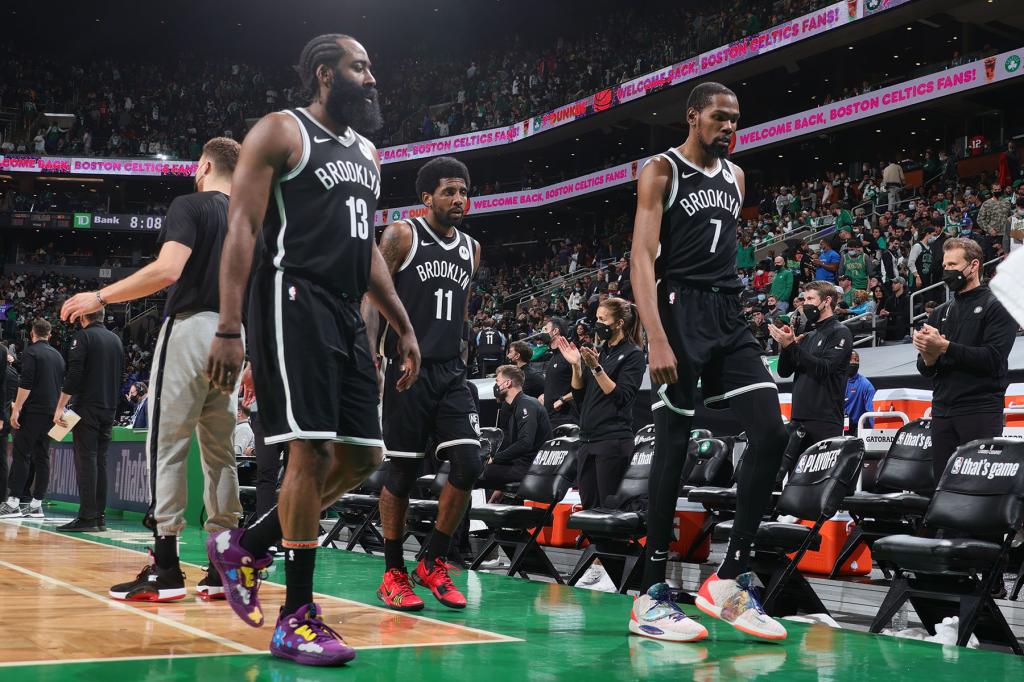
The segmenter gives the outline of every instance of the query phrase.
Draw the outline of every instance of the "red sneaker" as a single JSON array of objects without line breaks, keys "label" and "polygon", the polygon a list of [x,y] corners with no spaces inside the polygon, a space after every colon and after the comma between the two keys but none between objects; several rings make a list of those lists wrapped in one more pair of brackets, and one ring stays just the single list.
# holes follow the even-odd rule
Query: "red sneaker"
[{"label": "red sneaker", "polygon": [[451,579],[450,572],[454,570],[457,576],[459,571],[439,558],[434,561],[433,567],[428,570],[425,560],[420,561],[412,577],[413,581],[431,590],[434,596],[445,606],[455,609],[463,609],[466,605],[466,598],[457,589]]},{"label": "red sneaker", "polygon": [[394,568],[386,571],[382,583],[377,592],[377,596],[388,608],[400,611],[417,611],[424,608],[424,602],[414,593],[409,576],[405,568]]}]

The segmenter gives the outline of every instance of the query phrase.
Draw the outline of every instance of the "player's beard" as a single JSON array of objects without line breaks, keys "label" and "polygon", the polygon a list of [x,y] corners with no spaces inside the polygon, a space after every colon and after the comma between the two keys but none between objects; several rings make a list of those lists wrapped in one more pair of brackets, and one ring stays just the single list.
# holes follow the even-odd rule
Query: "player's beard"
[{"label": "player's beard", "polygon": [[376,89],[355,84],[336,73],[324,107],[332,119],[338,123],[351,127],[360,132],[371,133],[381,129],[383,122]]},{"label": "player's beard", "polygon": [[724,159],[729,156],[729,142],[727,141],[723,143],[716,138],[712,143],[708,144],[701,140],[701,145],[705,153],[710,156],[715,158]]},{"label": "player's beard", "polygon": [[435,217],[439,223],[447,227],[460,227],[465,217],[465,212],[461,213],[456,216],[450,215],[450,210],[442,212],[434,208],[434,213]]}]

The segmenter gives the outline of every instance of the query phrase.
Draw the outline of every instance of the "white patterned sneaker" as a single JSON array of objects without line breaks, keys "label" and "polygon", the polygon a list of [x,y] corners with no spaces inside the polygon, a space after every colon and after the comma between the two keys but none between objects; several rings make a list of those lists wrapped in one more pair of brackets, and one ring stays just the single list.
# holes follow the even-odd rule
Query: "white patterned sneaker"
[{"label": "white patterned sneaker", "polygon": [[697,621],[688,617],[672,599],[669,587],[666,583],[659,583],[652,586],[646,594],[639,595],[635,600],[632,608],[629,629],[631,633],[654,639],[678,642],[693,642],[705,639],[708,635],[707,629]]},{"label": "white patterned sneaker", "polygon": [[767,640],[782,640],[787,638],[787,631],[779,622],[765,613],[761,605],[757,591],[759,586],[757,578],[753,573],[743,573],[734,580],[724,580],[713,574],[703,583],[697,595],[695,605],[704,613],[727,623],[744,633]]}]

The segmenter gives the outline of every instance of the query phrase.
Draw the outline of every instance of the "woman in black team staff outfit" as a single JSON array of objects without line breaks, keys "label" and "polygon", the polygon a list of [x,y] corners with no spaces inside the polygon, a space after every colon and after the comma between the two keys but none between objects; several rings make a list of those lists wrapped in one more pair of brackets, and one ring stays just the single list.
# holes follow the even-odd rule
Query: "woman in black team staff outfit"
[{"label": "woman in black team staff outfit", "polygon": [[640,320],[634,305],[620,298],[608,298],[598,308],[594,334],[600,345],[600,353],[588,347],[578,348],[561,336],[555,337],[561,354],[572,367],[572,396],[580,410],[579,490],[584,508],[604,506],[607,497],[615,492],[630,461],[634,440],[632,421],[633,408],[646,365],[642,349]]}]

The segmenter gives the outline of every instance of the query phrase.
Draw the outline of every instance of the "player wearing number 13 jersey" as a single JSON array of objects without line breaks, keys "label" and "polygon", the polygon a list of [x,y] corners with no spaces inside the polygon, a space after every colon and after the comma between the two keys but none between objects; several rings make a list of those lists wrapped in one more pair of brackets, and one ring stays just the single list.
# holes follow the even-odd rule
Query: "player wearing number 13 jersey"
[{"label": "player wearing number 13 jersey", "polygon": [[418,374],[419,352],[412,329],[375,242],[372,222],[381,185],[378,152],[359,132],[379,129],[381,121],[377,92],[365,47],[347,35],[329,34],[313,38],[302,51],[297,68],[310,101],[308,107],[268,114],[246,135],[235,172],[239,190],[232,194],[220,274],[221,316],[207,368],[212,381],[223,390],[233,390],[242,361],[241,303],[253,260],[247,327],[255,390],[266,443],[289,442],[289,460],[278,505],[249,527],[212,534],[206,549],[223,582],[228,603],[247,625],[260,626],[264,619],[258,598],[261,571],[271,563],[270,544],[284,549],[285,602],[271,638],[271,654],[307,665],[342,665],[356,655],[326,623],[312,591],[320,512],[368,477],[383,459],[375,365],[358,307],[365,294],[400,332],[396,359],[403,368],[398,387],[409,387]]},{"label": "player wearing number 13 jersey", "polygon": [[[450,462],[447,482],[440,497],[435,526],[411,580],[428,588],[445,607],[462,609],[467,602],[449,578],[447,560],[452,535],[464,515],[472,488],[481,471],[478,417],[469,387],[463,352],[470,286],[479,258],[479,243],[458,229],[468,206],[469,171],[463,163],[451,157],[439,157],[425,164],[418,172],[415,189],[428,210],[425,217],[396,222],[386,228],[381,238],[381,252],[393,276],[398,297],[409,312],[424,360],[419,380],[408,392],[393,390],[396,335],[390,328],[385,331],[383,343],[386,362],[383,410],[384,442],[390,462],[379,502],[385,554],[385,574],[377,596],[390,608],[406,611],[423,609],[424,603],[414,592],[404,563],[402,549],[410,493],[420,473],[420,461],[432,448],[438,458]],[[364,314],[374,339],[372,310],[364,304]]]},{"label": "player wearing number 13 jersey", "polygon": [[695,602],[698,608],[748,634],[770,640],[785,639],[787,631],[761,609],[754,574],[749,572],[749,558],[760,519],[771,493],[787,440],[773,379],[762,359],[761,350],[744,318],[738,294],[742,288],[735,266],[738,219],[743,202],[744,178],[742,170],[727,159],[739,114],[737,95],[723,85],[708,82],[694,88],[687,102],[688,137],[684,144],[656,157],[643,168],[639,180],[631,266],[634,295],[648,336],[650,372],[659,397],[653,406],[656,437],[650,480],[643,591],[634,604],[628,629],[635,634],[672,641],[693,641],[707,637],[707,629],[687,618],[672,600],[664,576],[678,488],[694,414],[697,385],[700,380],[705,406],[719,409],[731,406],[751,445],[738,478],[737,511],[724,562],[702,586]]}]

